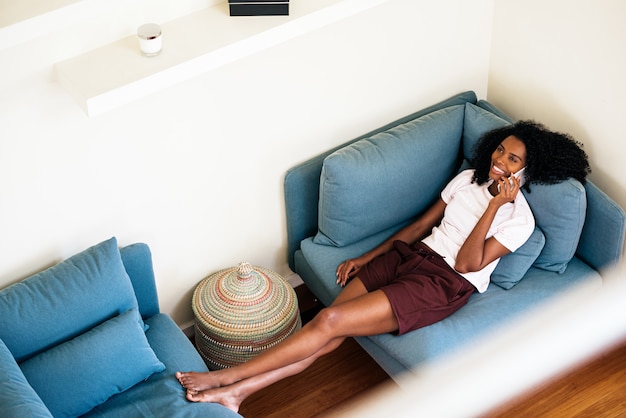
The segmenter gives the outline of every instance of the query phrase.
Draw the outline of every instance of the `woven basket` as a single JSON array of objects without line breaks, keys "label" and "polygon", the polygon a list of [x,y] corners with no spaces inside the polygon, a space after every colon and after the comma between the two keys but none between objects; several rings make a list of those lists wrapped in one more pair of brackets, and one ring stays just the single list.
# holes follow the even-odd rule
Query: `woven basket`
[{"label": "woven basket", "polygon": [[195,317],[195,338],[197,348],[211,371],[230,367],[243,363],[268,348],[277,344],[302,327],[295,291],[281,276],[270,270],[243,262],[235,268],[224,269],[213,274],[202,280],[193,293],[192,306]]}]

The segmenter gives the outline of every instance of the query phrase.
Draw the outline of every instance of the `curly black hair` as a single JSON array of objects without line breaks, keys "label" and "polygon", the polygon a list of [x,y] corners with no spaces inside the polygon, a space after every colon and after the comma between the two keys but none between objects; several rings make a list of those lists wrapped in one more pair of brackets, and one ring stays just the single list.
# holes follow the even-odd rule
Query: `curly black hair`
[{"label": "curly black hair", "polygon": [[571,177],[584,184],[587,176],[591,171],[588,161],[588,157],[582,148],[582,144],[567,134],[550,131],[541,124],[530,120],[526,120],[485,133],[474,146],[472,163],[476,169],[472,180],[479,184],[483,184],[488,181],[492,154],[501,142],[510,135],[514,136],[523,142],[526,148],[526,182],[523,187],[530,192],[530,184],[556,184]]}]

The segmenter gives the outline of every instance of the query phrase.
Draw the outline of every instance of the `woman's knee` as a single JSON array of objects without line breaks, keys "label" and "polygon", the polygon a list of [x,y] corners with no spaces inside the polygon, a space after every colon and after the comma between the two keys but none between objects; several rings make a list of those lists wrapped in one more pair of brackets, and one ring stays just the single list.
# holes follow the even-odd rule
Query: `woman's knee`
[{"label": "woman's knee", "polygon": [[332,330],[337,328],[336,325],[340,320],[340,315],[339,310],[331,306],[322,309],[313,319],[310,323],[312,327],[321,332],[332,334]]}]

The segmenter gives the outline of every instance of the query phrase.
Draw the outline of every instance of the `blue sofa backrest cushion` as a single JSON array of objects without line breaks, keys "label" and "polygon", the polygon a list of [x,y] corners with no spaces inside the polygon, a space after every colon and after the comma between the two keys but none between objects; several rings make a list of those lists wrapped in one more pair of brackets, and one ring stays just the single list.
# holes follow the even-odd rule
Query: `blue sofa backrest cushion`
[{"label": "blue sofa backrest cushion", "polygon": [[318,211],[320,176],[324,159],[333,152],[351,143],[387,130],[393,127],[418,118],[434,111],[456,105],[463,105],[468,102],[477,103],[476,94],[472,91],[467,91],[455,95],[390,123],[313,157],[291,168],[285,173],[284,186],[285,207],[287,224],[287,246],[289,266],[295,271],[295,254],[300,247],[300,242],[315,235],[318,230]]},{"label": "blue sofa backrest cushion", "polygon": [[459,164],[459,153],[465,106],[457,105],[436,111],[394,127],[388,130],[360,140],[334,152],[325,158],[321,172],[318,223],[319,230],[315,238],[315,243],[342,247],[408,220],[427,208],[437,197]]},{"label": "blue sofa backrest cushion", "polygon": [[492,130],[510,125],[511,122],[491,112],[468,102],[465,106],[463,133],[463,152],[464,158],[468,161],[472,161],[472,153],[474,147],[482,135]]},{"label": "blue sofa backrest cushion", "polygon": [[71,339],[100,324],[137,306],[137,300],[130,280],[124,268],[115,237],[82,251],[81,252],[54,266],[0,291],[0,336],[19,363],[39,353]]}]

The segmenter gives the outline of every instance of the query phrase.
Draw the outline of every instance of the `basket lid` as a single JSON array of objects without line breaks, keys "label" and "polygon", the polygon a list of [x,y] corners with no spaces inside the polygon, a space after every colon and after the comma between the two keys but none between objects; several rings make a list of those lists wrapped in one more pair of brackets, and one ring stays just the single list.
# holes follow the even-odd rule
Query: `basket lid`
[{"label": "basket lid", "polygon": [[280,323],[287,317],[297,313],[297,300],[293,288],[279,275],[271,270],[241,262],[234,268],[225,269],[217,272],[207,277],[199,284],[194,293],[193,304],[194,313],[204,326],[215,329],[233,328],[250,329],[269,326],[274,323]]},{"label": "basket lid", "polygon": [[225,269],[211,275],[200,282],[193,295],[192,306],[195,316],[196,344],[199,352],[211,370],[217,370],[243,363],[268,348],[276,345],[301,328],[296,292],[281,276],[270,270],[243,262],[238,264],[236,268]]}]

